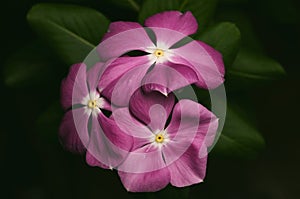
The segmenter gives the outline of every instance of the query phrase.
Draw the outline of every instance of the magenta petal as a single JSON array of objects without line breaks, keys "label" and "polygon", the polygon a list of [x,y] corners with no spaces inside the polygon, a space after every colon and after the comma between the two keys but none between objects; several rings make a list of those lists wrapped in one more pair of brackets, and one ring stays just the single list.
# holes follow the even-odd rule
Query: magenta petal
[{"label": "magenta petal", "polygon": [[165,64],[156,64],[154,68],[145,76],[144,81],[145,86],[143,86],[143,88],[146,92],[153,91],[153,90],[158,91],[166,95],[171,92],[175,90],[179,89],[199,81],[198,77],[194,70],[189,67],[190,66],[167,63]]},{"label": "magenta petal", "polygon": [[198,156],[198,151],[194,149],[191,147],[176,161],[170,165],[168,167],[170,174],[171,178],[170,183],[174,186],[179,187],[183,187],[191,185],[202,182],[205,176],[206,172],[207,156],[200,158]]},{"label": "magenta petal", "polygon": [[142,28],[143,27],[139,24],[135,22],[130,22],[119,21],[115,22],[112,22],[109,26],[108,31],[103,37],[102,41],[107,39],[108,38],[121,32],[126,31],[132,29]]},{"label": "magenta petal", "polygon": [[107,66],[105,70],[101,76],[98,87],[101,91],[105,88],[110,86],[111,84],[133,68],[138,67],[142,65],[148,64],[150,68],[151,63],[148,57],[146,56],[142,56],[140,57],[121,57],[115,60]]},{"label": "magenta petal", "polygon": [[155,46],[149,37],[144,29],[145,28],[138,28],[120,32],[120,33],[108,38],[100,43],[97,47],[97,50],[99,54],[100,59],[104,61],[117,58],[121,56],[130,51],[137,50],[145,51],[148,48],[155,48]]},{"label": "magenta petal", "polygon": [[169,29],[174,30],[180,32],[185,35],[188,35],[193,34],[197,31],[198,27],[197,21],[196,20],[192,13],[188,11],[188,12],[184,13],[184,14],[178,11],[166,11],[154,15],[145,20],[145,26],[150,27],[156,27]]},{"label": "magenta petal", "polygon": [[86,163],[90,166],[95,167],[99,167],[105,169],[110,169],[110,167],[106,165],[101,162],[96,158],[88,151],[86,151]]},{"label": "magenta petal", "polygon": [[90,141],[88,147],[89,157],[85,157],[89,162],[89,164],[106,168],[114,168],[118,166],[125,159],[132,147],[132,137],[120,130],[113,120],[110,119],[100,113],[98,119],[93,115],[92,122],[92,126],[90,134]]},{"label": "magenta petal", "polygon": [[103,105],[102,109],[110,111],[112,111],[112,107],[110,103],[104,98],[102,98],[103,100]]},{"label": "magenta petal", "polygon": [[158,92],[143,93],[141,89],[138,89],[133,95],[130,100],[130,109],[133,115],[145,124],[150,126],[149,127],[154,131],[156,130],[160,130],[164,129],[164,126],[169,115],[173,108],[175,99],[173,94],[171,94],[167,97],[163,95]]},{"label": "magenta petal", "polygon": [[188,36],[179,32],[174,30],[163,28],[152,27],[151,29],[155,34],[157,41],[157,48],[166,50],[168,49],[176,43],[180,41],[182,39]]},{"label": "magenta petal", "polygon": [[218,126],[218,118],[211,112],[206,108],[200,104],[190,100],[184,99],[186,100],[180,100],[175,106],[173,111],[172,118],[169,125],[166,130],[171,137],[173,142],[179,145],[185,143],[189,145],[194,144],[199,151],[202,146],[207,148],[212,144],[215,137]]},{"label": "magenta petal", "polygon": [[80,139],[75,126],[73,116],[72,111],[67,111],[69,112],[66,112],[62,120],[59,130],[59,138],[61,143],[65,149],[71,152],[81,154],[85,152],[86,150]]},{"label": "magenta petal", "polygon": [[141,146],[150,142],[146,139],[149,138],[152,134],[152,133],[148,127],[142,124],[131,116],[131,115],[128,108],[120,108],[112,111],[112,116],[118,128],[120,129],[127,134],[136,138],[144,138],[140,140],[146,140],[144,143],[141,143]]},{"label": "magenta petal", "polygon": [[153,192],[158,191],[162,189],[167,186],[170,181],[170,174],[168,169],[167,168],[163,168],[163,169],[145,173],[128,173],[120,171],[118,172],[121,180],[123,184],[127,191],[132,192]]},{"label": "magenta petal", "polygon": [[166,165],[163,158],[161,150],[157,147],[150,144],[150,139],[145,139],[144,143],[148,142],[149,143],[134,150],[129,153],[126,159],[118,168],[119,172],[120,171],[131,173],[144,173],[151,172],[157,170],[162,169],[166,167]]},{"label": "magenta petal", "polygon": [[73,105],[71,104],[76,104],[81,103],[81,101],[88,93],[87,87],[86,84],[86,68],[85,64],[79,63],[80,64],[75,64],[70,67],[69,73],[67,77],[62,81],[61,86],[61,103],[64,110],[70,109],[69,108]]},{"label": "magenta petal", "polygon": [[213,89],[223,83],[224,79],[224,66],[221,54],[207,45],[197,41],[193,41],[179,48],[173,49],[171,50],[175,55],[170,58],[170,61],[173,63],[190,66],[197,73],[199,80],[197,83],[197,85],[203,88]]},{"label": "magenta petal", "polygon": [[149,61],[147,56],[143,56],[141,57],[123,57],[118,59],[111,65],[107,69],[104,73],[101,79],[99,85],[99,89],[104,88],[102,92],[103,96],[104,96],[110,100],[112,104],[119,106],[126,106],[129,104],[129,100],[132,95],[137,88],[141,87],[142,80],[151,64]]},{"label": "magenta petal", "polygon": [[100,62],[97,63],[87,71],[87,82],[89,86],[90,92],[92,91],[96,91],[97,88],[101,77],[103,72],[105,68],[105,64]]},{"label": "magenta petal", "polygon": [[82,143],[85,147],[87,146],[90,138],[88,131],[88,123],[90,116],[87,112],[86,114],[86,107],[82,107],[84,108],[80,108],[74,109],[72,110],[75,127],[76,127],[77,133]]},{"label": "magenta petal", "polygon": [[163,152],[165,159],[166,164],[169,165],[171,164],[184,154],[190,147],[197,151],[197,157],[205,157],[207,154],[207,148],[212,144],[215,137],[218,125],[218,119],[209,111],[201,105],[193,101],[189,100],[180,100],[175,106],[173,111],[172,118],[169,125],[166,129],[166,131],[172,141],[172,142],[167,145],[167,147],[163,148]]}]

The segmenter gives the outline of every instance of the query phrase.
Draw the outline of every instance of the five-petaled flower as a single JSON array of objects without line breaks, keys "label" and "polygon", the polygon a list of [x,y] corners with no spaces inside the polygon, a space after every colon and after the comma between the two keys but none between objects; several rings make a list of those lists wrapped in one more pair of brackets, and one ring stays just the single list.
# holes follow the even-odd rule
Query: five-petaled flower
[{"label": "five-petaled flower", "polygon": [[[104,68],[104,63],[98,63],[87,71],[87,68],[85,64],[79,63],[72,66],[66,79],[63,80],[61,88],[61,103],[63,108],[66,112],[61,124],[59,131],[60,140],[65,148],[70,151],[76,153],[86,154],[87,163],[93,166],[99,166],[103,168],[112,168],[117,166],[122,161],[132,146],[127,134],[118,133],[116,136],[115,130],[107,135],[107,129],[117,128],[113,121],[105,116],[101,110],[111,110],[111,107],[108,101],[101,97],[101,92],[96,88]],[[118,139],[113,138],[118,137]]]},{"label": "five-petaled flower", "polygon": [[[175,90],[191,84],[204,88],[214,88],[220,85],[224,80],[224,66],[221,54],[203,42],[191,39],[187,36],[196,33],[198,27],[197,22],[191,12],[187,12],[183,14],[177,11],[166,11],[152,16],[145,20],[146,29],[137,23],[131,22],[114,22],[110,24],[109,31],[105,36],[103,40],[97,47],[100,58],[104,61],[115,59],[103,74],[105,77],[99,83],[99,87],[103,88],[103,95],[109,99],[113,98],[112,103],[120,106],[124,106],[128,104],[129,98],[136,89],[145,84],[144,91],[149,91],[156,90],[165,95]],[[146,55],[131,57],[122,55],[135,50],[144,51]],[[184,40],[189,40],[189,42],[181,43]],[[118,84],[119,81],[123,83]]]},{"label": "five-petaled flower", "polygon": [[[174,102],[174,97],[172,94],[167,98],[160,97],[156,92],[144,94],[140,91],[136,91],[131,99],[130,105],[131,111],[127,108],[121,108],[114,111],[113,116],[119,126],[132,136],[134,145],[124,162],[117,168],[122,182],[128,191],[137,192],[151,192],[160,190],[170,183],[174,186],[181,187],[192,185],[203,181],[206,172],[207,148],[212,145],[218,126],[218,120],[214,114],[201,105],[191,100],[180,100],[173,108]],[[172,115],[169,125],[167,122],[170,115]],[[138,117],[139,121],[134,118]]]}]

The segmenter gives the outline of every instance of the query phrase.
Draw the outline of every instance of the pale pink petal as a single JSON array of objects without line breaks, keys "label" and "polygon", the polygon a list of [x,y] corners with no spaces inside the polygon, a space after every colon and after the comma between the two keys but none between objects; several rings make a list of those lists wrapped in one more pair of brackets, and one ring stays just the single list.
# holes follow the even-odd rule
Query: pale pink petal
[{"label": "pale pink petal", "polygon": [[153,192],[158,191],[162,189],[168,185],[170,181],[170,174],[168,168],[164,168],[162,169],[145,173],[128,173],[120,171],[118,172],[121,180],[123,184],[127,191],[132,192]]},{"label": "pale pink petal", "polygon": [[137,148],[146,144],[150,142],[147,138],[151,137],[152,133],[149,128],[141,123],[131,116],[131,115],[128,108],[120,108],[112,111],[112,119],[113,117],[114,121],[120,130],[135,138],[142,138],[139,140],[144,142],[140,143],[135,143],[136,147],[133,148]]},{"label": "pale pink petal", "polygon": [[154,131],[158,129],[162,130],[163,129],[167,119],[171,112],[174,105],[175,98],[173,94],[168,95],[168,97],[165,96],[160,93],[155,91],[153,92],[145,93],[140,89],[138,89],[133,95],[130,100],[130,110],[133,115],[145,124],[148,125]]},{"label": "pale pink petal", "polygon": [[70,109],[72,105],[81,103],[82,99],[88,94],[88,90],[86,84],[86,68],[85,64],[79,63],[71,66],[69,72],[68,76],[64,79],[63,80],[61,84],[61,103],[64,110]]},{"label": "pale pink petal", "polygon": [[188,186],[202,182],[205,176],[206,172],[207,156],[200,158],[199,159],[197,150],[193,149],[193,147],[191,147],[176,161],[170,165],[168,167],[170,174],[171,178],[170,183],[174,186],[179,187],[183,187]]},{"label": "pale pink petal", "polygon": [[87,71],[87,81],[89,88],[90,92],[92,91],[96,91],[101,77],[103,72],[104,72],[105,66],[105,64],[101,62],[98,62]]},{"label": "pale pink petal", "polygon": [[86,151],[86,163],[90,166],[95,167],[99,167],[105,169],[110,169],[110,167],[106,165],[101,162],[96,158],[88,151]]},{"label": "pale pink petal", "polygon": [[144,91],[148,92],[151,91],[158,91],[166,95],[167,95],[171,92],[189,85],[199,81],[198,77],[194,70],[189,67],[190,66],[168,63],[164,64],[156,64],[154,68],[145,76],[143,84],[145,84],[143,87]]},{"label": "pale pink petal", "polygon": [[65,149],[71,152],[76,153],[83,154],[86,150],[80,139],[75,126],[73,116],[72,111],[67,111],[69,112],[66,112],[62,120],[61,124],[59,128],[59,138],[62,145]]},{"label": "pale pink petal", "polygon": [[118,167],[118,170],[121,171],[129,173],[144,173],[151,172],[157,170],[162,169],[166,167],[166,165],[163,158],[161,150],[156,146],[150,144],[150,138],[147,145],[146,143],[145,145],[140,147],[135,150],[131,151],[124,162]]},{"label": "pale pink petal", "polygon": [[92,121],[92,126],[90,134],[90,141],[87,148],[89,155],[87,158],[88,164],[102,167],[107,168],[114,168],[124,161],[124,160],[133,146],[132,137],[120,130],[113,120],[108,118],[100,113],[98,119],[94,115]]},{"label": "pale pink petal", "polygon": [[150,68],[151,63],[149,60],[148,56],[142,56],[140,57],[121,57],[112,61],[106,68],[105,70],[101,76],[98,87],[99,87],[100,92],[101,91],[105,88],[110,86],[114,82],[120,78],[126,73],[132,69],[136,67],[140,67],[142,65],[148,64]]},{"label": "pale pink petal", "polygon": [[103,36],[102,41],[107,39],[108,38],[121,32],[123,32],[132,29],[142,28],[142,27],[139,23],[133,22],[118,21],[116,22],[112,22],[109,26],[107,33]]},{"label": "pale pink petal", "polygon": [[165,159],[167,165],[171,164],[184,154],[192,145],[193,149],[197,151],[198,157],[206,157],[206,149],[213,143],[216,133],[218,125],[218,120],[215,115],[208,110],[202,105],[190,100],[180,100],[175,106],[173,111],[172,118],[169,125],[166,129],[166,131],[172,141],[167,147],[163,148]]},{"label": "pale pink petal", "polygon": [[87,146],[90,138],[88,131],[88,126],[90,115],[87,111],[88,108],[86,107],[82,107],[84,108],[80,108],[74,109],[72,110],[74,122],[77,132],[78,135],[81,141],[85,147]]},{"label": "pale pink petal", "polygon": [[203,88],[211,89],[215,88],[224,82],[224,66],[221,54],[207,45],[197,41],[193,41],[179,48],[173,49],[171,50],[175,55],[170,58],[170,61],[173,63],[190,66],[197,74],[200,81],[196,84]]},{"label": "pale pink petal", "polygon": [[156,27],[169,29],[174,30],[180,32],[185,35],[188,35],[193,34],[197,31],[198,27],[197,21],[190,11],[189,11],[185,13],[184,14],[178,11],[166,11],[154,15],[145,20],[145,26],[150,27]]},{"label": "pale pink petal", "polygon": [[172,137],[172,142],[163,149],[163,153],[170,172],[172,185],[178,187],[183,187],[202,182],[205,176],[206,171],[207,151],[206,149],[213,139],[217,129],[218,120],[211,112],[201,105],[190,100],[182,100],[175,106],[170,124],[166,130],[168,134]]},{"label": "pale pink petal", "polygon": [[[109,66],[105,72],[104,71],[103,77],[106,76],[100,82],[99,86],[104,88],[102,92],[103,95],[110,100],[111,104],[118,106],[128,106],[130,98],[134,92],[136,90],[142,86],[142,80],[151,64],[147,60],[145,63],[145,57],[131,57],[133,58],[121,59],[125,62],[120,62],[120,64],[116,65]],[[105,87],[103,86],[108,85]]]},{"label": "pale pink petal", "polygon": [[187,35],[182,33],[175,30],[163,28],[153,27],[150,29],[154,32],[156,39],[156,47],[159,49],[166,50],[173,46],[174,44],[178,42],[182,39],[186,37],[187,37]]},{"label": "pale pink petal", "polygon": [[103,102],[102,100],[103,103],[101,108],[105,110],[112,111],[112,107],[110,103],[104,98],[102,98]]},{"label": "pale pink petal", "polygon": [[97,51],[101,60],[106,61],[112,59],[117,58],[123,55],[128,52],[135,50],[139,50],[144,51],[148,48],[154,48],[155,46],[144,29],[145,28],[138,28],[120,32],[120,33],[108,38],[100,43],[97,47]]}]

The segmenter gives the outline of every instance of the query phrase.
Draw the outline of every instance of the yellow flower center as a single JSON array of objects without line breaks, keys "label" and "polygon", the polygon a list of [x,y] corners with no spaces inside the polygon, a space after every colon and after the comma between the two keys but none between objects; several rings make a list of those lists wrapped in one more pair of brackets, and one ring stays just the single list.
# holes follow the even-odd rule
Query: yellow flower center
[{"label": "yellow flower center", "polygon": [[157,51],[156,49],[154,53],[156,57],[160,57],[164,56],[164,51],[160,49],[157,49]]},{"label": "yellow flower center", "polygon": [[88,102],[88,106],[91,110],[92,109],[97,107],[97,103],[96,100],[89,100]]},{"label": "yellow flower center", "polygon": [[155,140],[157,143],[162,143],[163,142],[165,138],[164,139],[164,135],[159,133],[159,134],[156,135]]}]

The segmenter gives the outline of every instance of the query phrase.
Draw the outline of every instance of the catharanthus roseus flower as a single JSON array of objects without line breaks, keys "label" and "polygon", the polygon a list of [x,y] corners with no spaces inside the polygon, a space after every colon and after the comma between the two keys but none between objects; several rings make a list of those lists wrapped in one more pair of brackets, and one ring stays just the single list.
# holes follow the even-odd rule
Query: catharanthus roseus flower
[{"label": "catharanthus roseus flower", "polygon": [[[172,91],[193,83],[202,88],[214,88],[220,85],[224,80],[224,66],[221,54],[203,42],[194,40],[181,44],[180,41],[190,35],[196,33],[198,26],[196,20],[190,11],[183,14],[177,11],[167,11],[152,16],[145,20],[145,29],[140,24],[132,22],[117,22],[111,23],[109,30],[104,39],[97,47],[100,58],[104,61],[116,59],[106,70],[103,75],[108,77],[99,82],[99,88],[103,88],[103,95],[110,99],[114,93],[115,97],[114,104],[121,105],[127,105],[129,101],[129,96],[139,87],[145,83],[144,90],[147,91],[157,90],[166,95]],[[144,51],[147,55],[132,57],[123,55],[134,50]],[[123,84],[116,86],[122,77]],[[178,76],[186,80],[178,82]]]},{"label": "catharanthus roseus flower", "polygon": [[[122,164],[118,166],[118,172],[123,184],[128,191],[135,192],[151,192],[160,190],[170,183],[174,186],[179,187],[183,187],[202,182],[205,176],[207,156],[207,148],[212,144],[218,127],[218,120],[214,114],[201,105],[191,100],[180,100],[173,108],[174,102],[174,98],[171,94],[168,98],[161,97],[154,93],[143,94],[141,91],[137,91],[132,97],[130,105],[132,109],[122,108],[113,111],[113,117],[119,127],[133,137],[134,146]],[[167,121],[172,112],[172,116],[169,125]],[[137,121],[130,113],[139,119]]]},{"label": "catharanthus roseus flower", "polygon": [[[117,135],[113,132],[109,134],[105,134],[107,128],[111,129],[115,126],[112,120],[108,118],[103,114],[102,109],[110,110],[111,108],[109,103],[101,95],[101,91],[97,90],[97,85],[101,76],[101,73],[104,67],[104,63],[98,63],[87,71],[87,68],[85,64],[76,64],[71,67],[69,74],[66,79],[63,80],[61,88],[61,103],[66,113],[61,124],[59,132],[60,139],[64,147],[68,150],[77,153],[86,153],[87,160],[88,164],[100,166],[104,168],[111,168],[117,166],[123,159],[128,151],[131,147],[130,139],[128,139],[128,135],[120,133]],[[117,136],[120,139],[112,139]],[[113,146],[118,145],[118,148]]]},{"label": "catharanthus roseus flower", "polygon": [[[196,33],[198,26],[196,20],[190,12],[167,11],[148,18],[145,22],[145,27],[133,22],[115,22],[110,25],[108,33],[104,37],[103,41],[98,45],[97,50],[101,61],[88,69],[85,64],[76,64],[71,67],[68,77],[63,81],[61,91],[62,95],[61,102],[66,113],[61,124],[59,133],[62,144],[70,151],[85,154],[87,163],[92,166],[97,166],[104,168],[117,169],[122,182],[126,189],[133,192],[157,191],[163,188],[169,183],[177,187],[183,187],[202,182],[206,174],[207,148],[211,146],[214,140],[218,126],[218,120],[215,115],[200,104],[190,100],[181,99],[176,103],[174,91],[191,84],[208,89],[215,88],[224,82],[224,67],[221,54],[203,42],[192,40],[187,36]],[[143,51],[143,55],[135,56],[130,56],[133,51]],[[107,110],[112,114],[104,114],[103,109]]]}]

